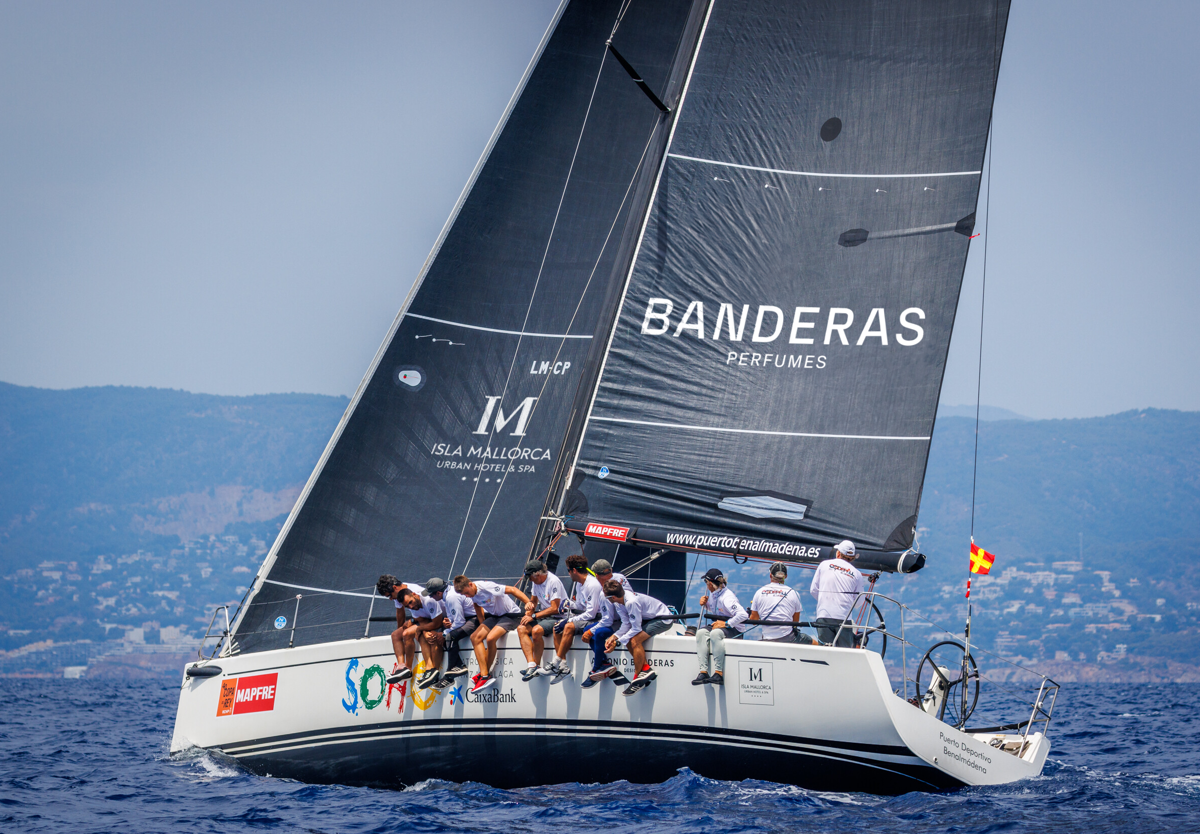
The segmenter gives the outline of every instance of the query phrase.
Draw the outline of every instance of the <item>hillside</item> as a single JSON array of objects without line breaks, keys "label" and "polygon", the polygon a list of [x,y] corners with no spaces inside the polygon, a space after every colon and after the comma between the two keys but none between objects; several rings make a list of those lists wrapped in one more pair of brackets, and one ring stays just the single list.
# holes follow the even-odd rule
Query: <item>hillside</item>
[{"label": "hillside", "polygon": [[0,588],[0,649],[39,637],[97,636],[96,615],[119,633],[148,621],[191,629],[206,604],[227,601],[252,572],[298,494],[346,406],[346,398],[293,394],[225,398],[171,390],[106,387],[56,391],[0,384],[0,574],[7,579]]},{"label": "hillside", "polygon": [[[202,630],[214,605],[239,600],[347,404],[344,398],[298,395],[223,397],[155,389],[103,388],[51,391],[0,385],[0,651],[43,641],[93,640],[91,653],[106,640],[186,643]],[[1129,664],[1135,656],[1200,666],[1200,582],[1192,579],[1200,554],[1194,533],[1200,521],[1200,414],[1148,409],[1087,420],[998,419],[980,424],[975,538],[998,556],[993,574],[976,580],[976,639],[1008,656],[1039,662]],[[930,562],[920,574],[886,580],[881,590],[900,595],[951,629],[961,629],[970,522],[974,419],[943,414],[936,427],[921,509],[919,543]],[[0,674],[18,660],[0,658]]]}]

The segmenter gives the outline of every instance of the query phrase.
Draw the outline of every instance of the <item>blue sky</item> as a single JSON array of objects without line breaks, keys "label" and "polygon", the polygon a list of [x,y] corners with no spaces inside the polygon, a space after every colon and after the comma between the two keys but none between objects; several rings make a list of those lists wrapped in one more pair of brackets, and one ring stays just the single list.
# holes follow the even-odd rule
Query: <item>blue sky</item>
[{"label": "blue sky", "polygon": [[[112,384],[168,387],[228,395],[288,391],[350,394],[362,376],[503,109],[557,4],[548,0],[421,3],[30,3],[0,0],[0,209],[0,381],[54,388]],[[1014,2],[996,104],[982,400],[1035,417],[1090,416],[1139,407],[1200,409],[1200,336],[1193,231],[1200,214],[1197,168],[1200,3]],[[942,402],[974,402],[983,238],[973,244]]]}]

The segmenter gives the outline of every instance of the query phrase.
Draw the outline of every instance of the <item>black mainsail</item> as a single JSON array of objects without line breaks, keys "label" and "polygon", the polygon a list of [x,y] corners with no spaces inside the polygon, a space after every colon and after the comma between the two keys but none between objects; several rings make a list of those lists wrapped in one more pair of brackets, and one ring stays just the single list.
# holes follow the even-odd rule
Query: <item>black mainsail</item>
[{"label": "black mainsail", "polygon": [[845,537],[877,554],[860,560],[864,567],[911,571],[924,560],[899,554],[911,546],[936,410],[974,219],[1008,6],[1008,2],[840,2],[836,0],[716,0],[711,8],[593,393],[585,414],[573,472],[565,472],[549,505],[566,513],[567,528],[593,539],[807,561],[828,557],[828,546]]},{"label": "black mainsail", "polygon": [[[660,90],[656,98],[673,102],[692,56],[702,8],[691,0],[631,4],[625,0],[562,4],[480,165],[257,578],[234,626],[237,650],[248,652],[364,636],[375,577],[387,571],[411,580],[466,571],[478,577],[515,578],[528,551],[559,455],[585,363],[611,286],[626,275],[620,252],[626,225],[639,226],[666,141],[668,118],[644,90]],[[642,88],[631,80],[625,66],[636,67]]]}]

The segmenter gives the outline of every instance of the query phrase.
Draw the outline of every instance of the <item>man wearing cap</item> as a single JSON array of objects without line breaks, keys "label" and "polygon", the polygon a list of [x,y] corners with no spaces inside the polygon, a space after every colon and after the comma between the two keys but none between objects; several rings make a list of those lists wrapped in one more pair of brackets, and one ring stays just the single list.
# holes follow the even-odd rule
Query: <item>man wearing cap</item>
[{"label": "man wearing cap", "polygon": [[419,648],[424,659],[426,668],[417,682],[418,689],[425,689],[437,682],[441,675],[441,664],[442,656],[441,647],[428,639],[430,634],[441,631],[444,618],[444,608],[442,603],[430,597],[420,595],[405,587],[400,593],[399,601],[409,611],[412,622],[406,628],[403,636],[406,650],[406,666],[412,665],[414,645]]},{"label": "man wearing cap", "polygon": [[548,571],[545,563],[540,560],[532,560],[525,565],[524,574],[531,581],[530,600],[525,606],[524,616],[516,629],[528,666],[521,676],[526,683],[540,674],[551,675],[553,671],[549,664],[541,666],[544,649],[544,635],[548,632],[553,633],[554,625],[565,616],[567,597],[565,588],[559,578]]},{"label": "man wearing cap", "polygon": [[[784,584],[787,577],[787,568],[782,562],[775,562],[769,568],[770,582],[758,590],[752,599],[749,617],[750,622],[761,620],[780,622],[784,621],[799,622],[802,611],[800,595],[793,589]],[[796,627],[780,626],[761,626],[760,638],[764,641],[790,643],[811,642],[807,635],[799,634]]]},{"label": "man wearing cap", "polygon": [[[582,639],[592,647],[594,657],[592,671],[587,680],[580,683],[584,689],[593,686],[602,678],[612,676],[614,681],[623,682],[627,680],[611,662],[607,657],[605,646],[619,625],[617,609],[608,596],[603,594],[601,602],[601,617],[595,624],[581,635]],[[615,581],[632,595],[633,590],[625,576],[613,571],[611,563],[604,559],[597,559],[591,566],[591,571],[602,589],[611,581]]]},{"label": "man wearing cap", "polygon": [[467,673],[467,668],[462,659],[458,644],[460,640],[474,632],[478,625],[473,612],[469,620],[465,617],[464,598],[446,585],[443,579],[435,577],[425,583],[424,592],[426,596],[441,603],[444,609],[439,628],[425,632],[425,640],[440,650],[444,648],[448,657],[447,670],[439,677],[419,686],[423,689],[431,685],[441,690],[451,685],[453,679]]},{"label": "man wearing cap", "polygon": [[700,672],[692,682],[693,686],[708,684],[722,686],[725,661],[725,639],[742,639],[748,614],[737,599],[736,595],[726,585],[726,578],[718,568],[711,568],[703,577],[709,593],[699,599],[706,616],[712,620],[710,625],[698,627],[696,634],[697,650]]},{"label": "man wearing cap", "polygon": [[836,558],[821,562],[816,571],[810,589],[813,596],[817,601],[817,614],[815,622],[820,642],[827,645],[835,643],[839,647],[854,647],[854,629],[847,620],[859,595],[867,590],[867,580],[852,564],[857,555],[853,541],[844,540],[835,547]]}]

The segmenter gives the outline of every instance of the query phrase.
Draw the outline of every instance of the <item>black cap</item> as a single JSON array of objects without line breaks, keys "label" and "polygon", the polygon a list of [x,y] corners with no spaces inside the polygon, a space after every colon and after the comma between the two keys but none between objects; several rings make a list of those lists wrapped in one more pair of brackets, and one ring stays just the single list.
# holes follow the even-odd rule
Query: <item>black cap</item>
[{"label": "black cap", "polygon": [[786,566],[781,562],[774,562],[770,567],[769,572],[771,576],[781,576],[786,577],[788,572]]},{"label": "black cap", "polygon": [[541,560],[532,560],[527,562],[524,568],[524,574],[526,577],[530,577],[547,569],[545,565]]},{"label": "black cap", "polygon": [[437,577],[433,577],[426,582],[424,586],[425,595],[432,595],[440,592],[444,592],[446,588],[446,584],[444,580]]},{"label": "black cap", "polygon": [[724,576],[718,568],[711,568],[704,574],[703,579],[710,581],[714,584],[720,584],[720,580],[724,578]]}]

